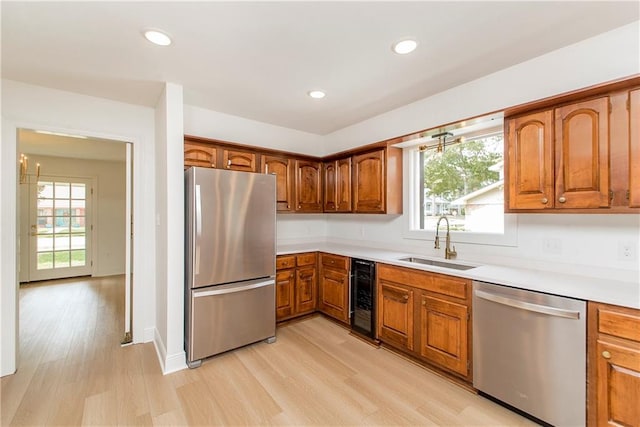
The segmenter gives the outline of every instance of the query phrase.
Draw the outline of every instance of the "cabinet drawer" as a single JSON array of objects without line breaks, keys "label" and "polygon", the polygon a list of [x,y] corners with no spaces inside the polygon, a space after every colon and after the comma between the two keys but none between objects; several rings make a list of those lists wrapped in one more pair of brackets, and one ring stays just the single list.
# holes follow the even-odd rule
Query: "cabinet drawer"
[{"label": "cabinet drawer", "polygon": [[431,283],[427,290],[438,293],[462,299],[466,299],[468,294],[468,286],[470,285],[469,280],[460,278],[442,275],[434,275]]},{"label": "cabinet drawer", "polygon": [[469,280],[446,275],[437,274],[403,267],[395,267],[383,264],[379,264],[378,269],[378,275],[380,279],[386,280],[411,286],[420,289],[460,299],[467,299],[468,291],[470,284]]},{"label": "cabinet drawer", "polygon": [[635,341],[640,343],[640,311],[626,308],[603,305],[598,305],[598,332]]},{"label": "cabinet drawer", "polygon": [[317,260],[317,256],[316,253],[304,253],[306,254],[301,254],[296,256],[296,260],[297,266],[300,266],[315,265]]},{"label": "cabinet drawer", "polygon": [[295,267],[295,258],[297,258],[293,255],[287,255],[285,256],[278,256],[276,259],[276,270],[286,269]]},{"label": "cabinet drawer", "polygon": [[324,266],[344,270],[348,270],[348,264],[349,258],[341,256],[328,254],[320,254],[321,260],[321,264]]}]

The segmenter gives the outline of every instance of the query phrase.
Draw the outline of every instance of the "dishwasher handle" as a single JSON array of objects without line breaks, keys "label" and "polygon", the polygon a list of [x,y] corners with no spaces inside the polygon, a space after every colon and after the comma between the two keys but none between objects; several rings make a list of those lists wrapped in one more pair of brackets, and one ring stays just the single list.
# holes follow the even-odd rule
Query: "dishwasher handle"
[{"label": "dishwasher handle", "polygon": [[573,319],[580,319],[580,312],[572,310],[568,310],[549,306],[536,304],[509,298],[502,296],[479,290],[475,290],[475,295],[479,298],[520,309],[558,317]]}]

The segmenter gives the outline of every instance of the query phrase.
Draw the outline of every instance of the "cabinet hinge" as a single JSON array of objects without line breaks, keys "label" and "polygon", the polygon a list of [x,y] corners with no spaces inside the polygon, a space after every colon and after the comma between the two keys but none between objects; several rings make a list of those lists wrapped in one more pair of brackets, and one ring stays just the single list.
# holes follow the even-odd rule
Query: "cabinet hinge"
[{"label": "cabinet hinge", "polygon": [[469,360],[467,360],[467,371],[469,374],[471,367],[471,361]]},{"label": "cabinet hinge", "polygon": [[626,109],[629,110],[630,110],[630,97],[627,97],[626,104]]},{"label": "cabinet hinge", "polygon": [[612,104],[613,103],[609,102],[609,114],[613,113],[612,112],[612,108],[613,110],[612,105]]},{"label": "cabinet hinge", "polygon": [[609,194],[610,202],[613,202],[614,198],[614,194],[613,190],[609,190]]},{"label": "cabinet hinge", "polygon": [[625,195],[626,193],[626,200],[630,200],[630,191],[631,190],[627,189]]},{"label": "cabinet hinge", "polygon": [[466,316],[467,318],[467,320],[470,320],[470,314],[468,311]]}]

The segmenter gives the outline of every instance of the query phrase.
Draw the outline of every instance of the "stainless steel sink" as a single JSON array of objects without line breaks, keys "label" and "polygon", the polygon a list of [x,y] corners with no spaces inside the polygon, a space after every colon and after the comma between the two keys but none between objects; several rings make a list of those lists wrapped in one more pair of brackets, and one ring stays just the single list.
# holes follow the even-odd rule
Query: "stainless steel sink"
[{"label": "stainless steel sink", "polygon": [[397,260],[413,263],[428,265],[459,270],[468,270],[476,267],[467,265],[428,259],[421,258],[415,257],[404,257]]}]

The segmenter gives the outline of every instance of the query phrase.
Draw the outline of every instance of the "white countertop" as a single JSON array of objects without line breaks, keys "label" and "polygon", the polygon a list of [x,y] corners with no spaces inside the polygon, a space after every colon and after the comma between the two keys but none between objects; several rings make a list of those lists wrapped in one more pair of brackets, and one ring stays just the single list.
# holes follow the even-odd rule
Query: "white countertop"
[{"label": "white countertop", "polygon": [[435,266],[399,261],[399,258],[411,256],[442,261],[446,260],[421,255],[375,248],[320,242],[312,242],[303,244],[278,245],[278,255],[314,251],[324,252],[411,268],[461,277],[556,295],[611,304],[632,308],[640,309],[640,284],[631,282],[598,278],[539,270],[472,263],[456,260],[450,261],[457,264],[463,264],[477,267],[467,270],[459,270]]}]

